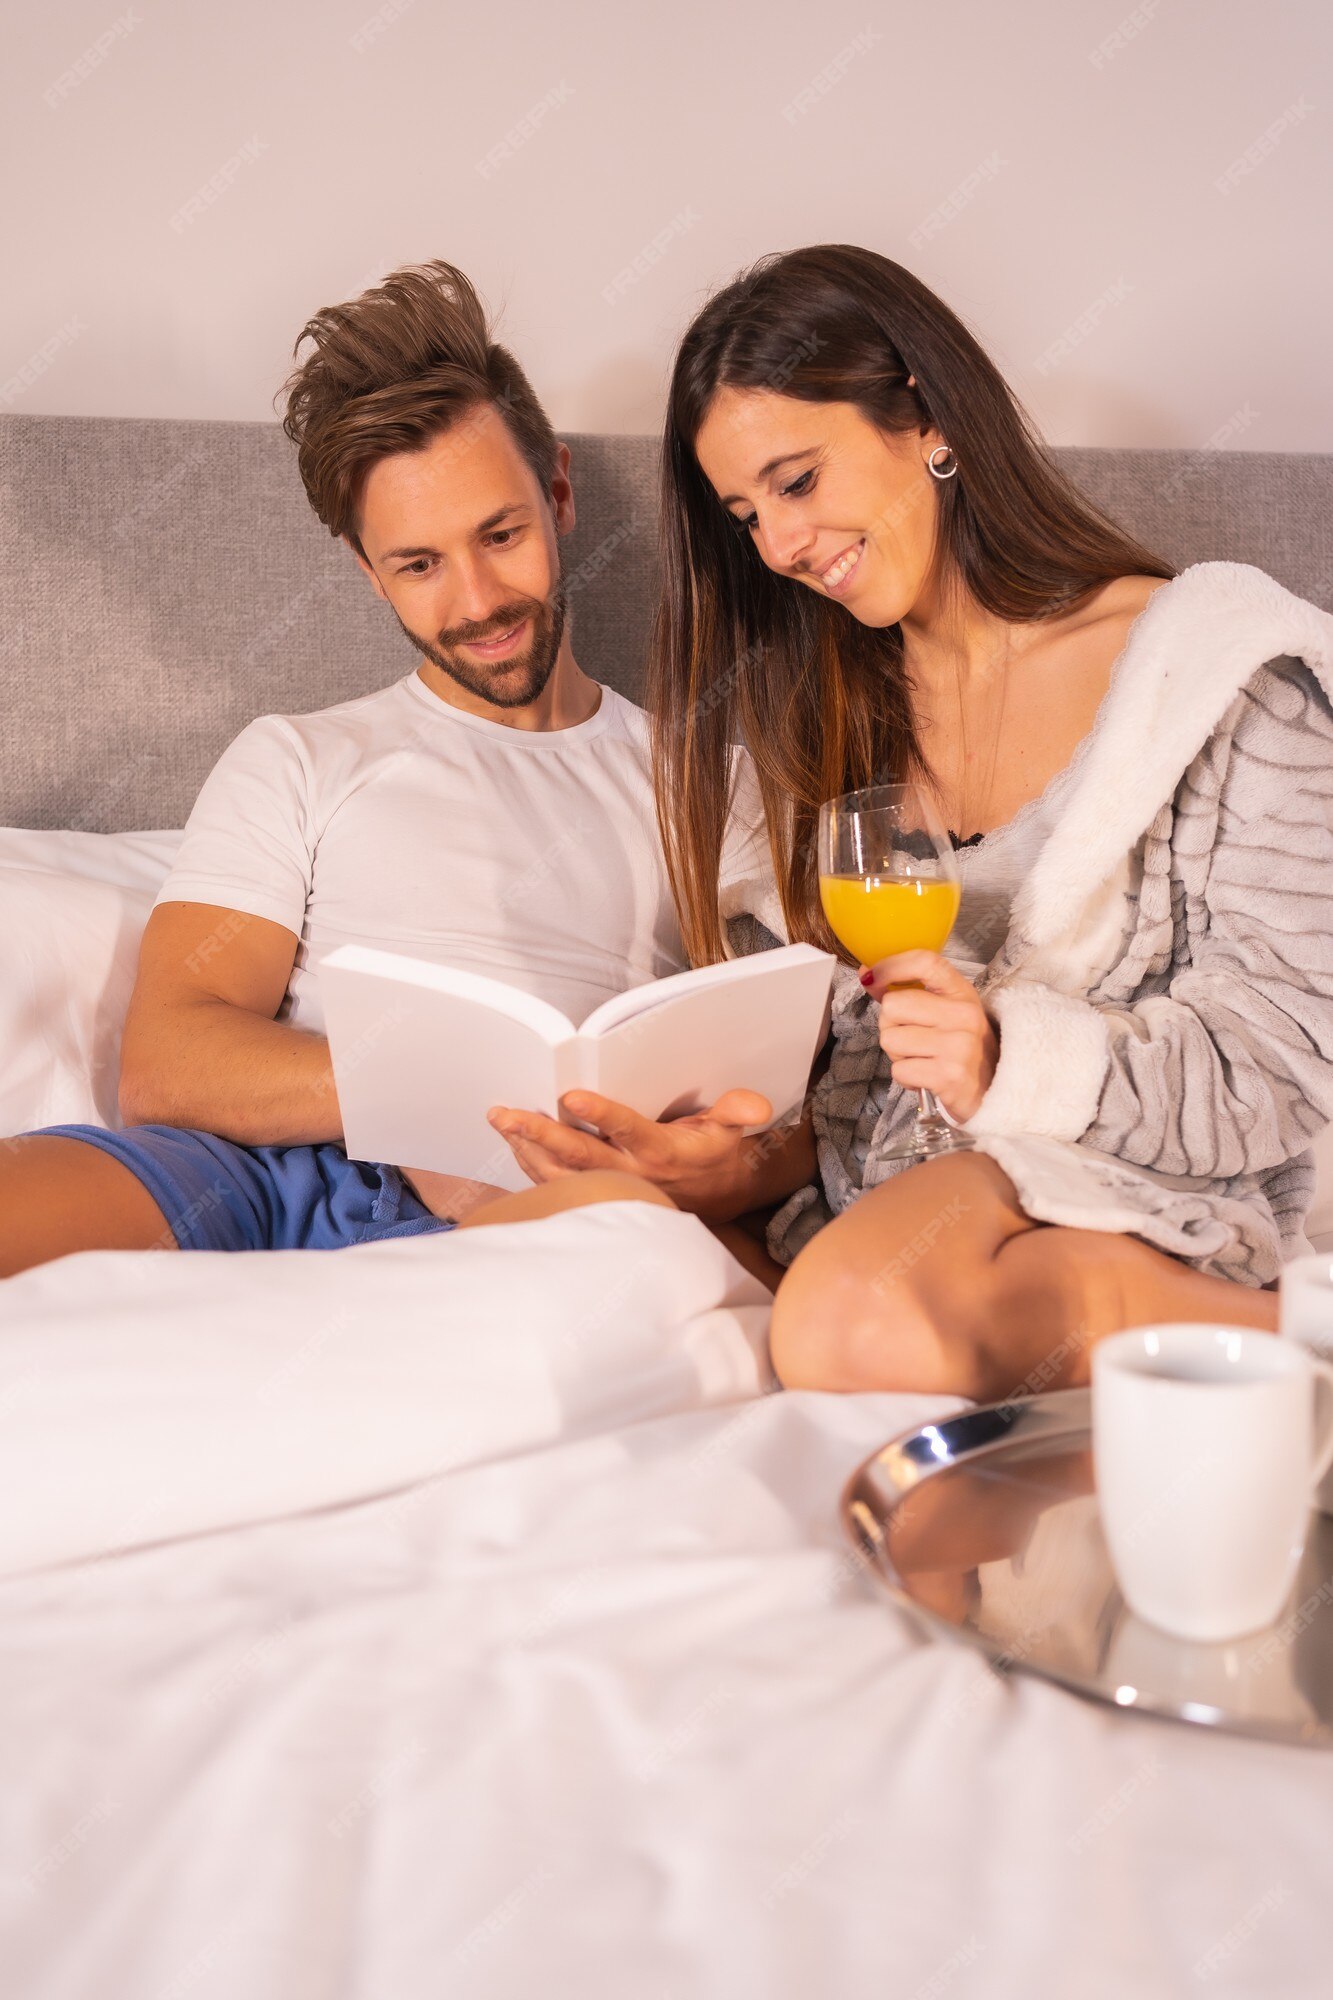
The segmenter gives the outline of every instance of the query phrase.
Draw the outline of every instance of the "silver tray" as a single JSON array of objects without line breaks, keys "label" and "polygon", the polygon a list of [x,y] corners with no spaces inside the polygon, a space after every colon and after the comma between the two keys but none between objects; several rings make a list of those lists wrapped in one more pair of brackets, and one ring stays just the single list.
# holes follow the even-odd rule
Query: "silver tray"
[{"label": "silver tray", "polygon": [[865,1462],[850,1479],[842,1499],[842,1524],[866,1563],[894,1598],[931,1628],[977,1645],[998,1668],[1030,1672],[1086,1697],[1135,1711],[1295,1745],[1333,1745],[1333,1518],[1314,1511],[1300,1571],[1283,1614],[1272,1626],[1225,1643],[1203,1644],[1173,1638],[1128,1612],[1115,1581],[1100,1526],[1094,1489],[1088,1390],[1076,1388],[975,1408],[904,1433]]}]

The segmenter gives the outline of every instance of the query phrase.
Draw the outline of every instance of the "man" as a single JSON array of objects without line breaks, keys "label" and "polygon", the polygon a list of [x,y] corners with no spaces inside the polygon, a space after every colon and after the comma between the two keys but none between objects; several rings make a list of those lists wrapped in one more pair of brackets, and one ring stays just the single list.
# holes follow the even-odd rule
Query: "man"
[{"label": "man", "polygon": [[[499,977],[549,999],[577,1022],[612,993],[683,968],[684,956],[654,822],[647,716],[578,668],[571,647],[559,545],[576,520],[568,460],[517,361],[491,338],[481,303],[463,273],[440,261],[399,271],[353,302],[321,311],[301,333],[314,347],[288,380],[286,426],[314,512],[346,544],[422,660],[390,688],[310,715],[258,718],[231,743],[205,782],[146,928],[122,1045],[121,1132],[73,1125],[20,1136],[0,1160],[0,1277],[82,1248],[332,1248],[368,1240],[534,1217],[593,1200],[671,1200],[644,1180],[607,1172],[572,1176],[514,1194],[399,1166],[348,1161],[318,995],[317,962],[341,942],[394,948]],[[736,1090],[697,1122],[718,1133],[763,1119],[765,1101]]]}]

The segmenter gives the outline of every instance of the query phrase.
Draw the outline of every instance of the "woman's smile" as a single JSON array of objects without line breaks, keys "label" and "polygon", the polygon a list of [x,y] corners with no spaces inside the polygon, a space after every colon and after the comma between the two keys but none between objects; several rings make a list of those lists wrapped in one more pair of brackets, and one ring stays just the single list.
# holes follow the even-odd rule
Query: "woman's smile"
[{"label": "woman's smile", "polygon": [[853,576],[857,574],[862,556],[866,547],[866,541],[863,537],[837,555],[829,565],[819,573],[824,588],[834,594],[842,593]]}]

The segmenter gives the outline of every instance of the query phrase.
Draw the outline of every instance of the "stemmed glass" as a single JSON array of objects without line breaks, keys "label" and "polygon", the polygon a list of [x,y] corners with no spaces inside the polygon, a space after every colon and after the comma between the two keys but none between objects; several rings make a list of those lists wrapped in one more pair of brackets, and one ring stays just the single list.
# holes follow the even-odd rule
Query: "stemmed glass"
[{"label": "stemmed glass", "polygon": [[[821,901],[827,921],[838,940],[868,968],[889,956],[915,949],[942,950],[957,916],[961,894],[960,874],[954,849],[929,792],[921,784],[883,784],[845,794],[821,805],[818,830],[818,861]],[[972,1147],[972,1139],[948,1123],[931,1092],[920,1090],[913,1126],[902,1143],[886,1151],[881,1157],[917,1161]]]}]

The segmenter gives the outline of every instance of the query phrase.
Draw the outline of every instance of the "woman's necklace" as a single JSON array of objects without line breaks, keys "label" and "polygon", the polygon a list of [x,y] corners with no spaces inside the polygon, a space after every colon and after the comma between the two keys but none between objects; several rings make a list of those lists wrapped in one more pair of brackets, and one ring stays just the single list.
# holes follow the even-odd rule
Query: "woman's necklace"
[{"label": "woman's necklace", "polygon": [[963,837],[964,826],[986,826],[999,763],[1013,643],[1006,632],[1003,642],[983,664],[970,670],[965,680],[962,665],[955,657],[953,686],[958,751],[957,782],[954,793],[958,832],[950,834],[957,846],[975,845],[985,836],[981,830]]}]

